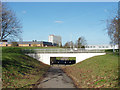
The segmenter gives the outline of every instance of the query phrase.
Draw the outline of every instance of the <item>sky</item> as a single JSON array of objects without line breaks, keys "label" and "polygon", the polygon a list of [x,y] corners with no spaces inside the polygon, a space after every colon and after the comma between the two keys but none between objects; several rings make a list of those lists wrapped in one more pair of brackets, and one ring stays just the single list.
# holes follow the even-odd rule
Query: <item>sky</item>
[{"label": "sky", "polygon": [[120,1],[120,0],[0,0],[3,2],[116,2]]},{"label": "sky", "polygon": [[111,17],[114,17],[115,13],[115,11],[118,7],[117,2],[8,2],[9,7],[16,13],[16,15],[21,22],[22,24],[22,32],[23,30],[22,37],[23,41],[30,41],[34,40],[41,41],[48,41],[48,36],[51,34],[57,35],[61,36],[62,40],[62,44],[65,44],[65,42],[70,41],[71,41],[75,42],[78,38],[82,36],[87,40],[87,44],[89,45],[108,44],[109,44],[110,40],[105,29],[106,27],[106,20]]}]

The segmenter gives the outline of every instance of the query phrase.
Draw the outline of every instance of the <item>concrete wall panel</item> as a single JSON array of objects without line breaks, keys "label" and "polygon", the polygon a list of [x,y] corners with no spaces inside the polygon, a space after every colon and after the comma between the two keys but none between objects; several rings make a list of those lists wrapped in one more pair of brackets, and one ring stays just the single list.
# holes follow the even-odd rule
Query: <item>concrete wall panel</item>
[{"label": "concrete wall panel", "polygon": [[88,58],[95,56],[101,55],[105,55],[107,53],[38,53],[36,54],[27,54],[30,56],[37,59],[37,60],[41,61],[46,64],[50,65],[50,57],[76,57],[76,63],[80,62]]}]

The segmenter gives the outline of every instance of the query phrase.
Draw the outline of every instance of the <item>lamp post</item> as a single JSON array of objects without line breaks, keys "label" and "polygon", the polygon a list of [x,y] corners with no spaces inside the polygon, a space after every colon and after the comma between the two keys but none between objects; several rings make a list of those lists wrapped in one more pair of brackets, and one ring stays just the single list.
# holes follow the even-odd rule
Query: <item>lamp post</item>
[{"label": "lamp post", "polygon": [[113,54],[115,51],[115,43],[113,43]]},{"label": "lamp post", "polygon": [[71,40],[70,42],[70,51],[71,49]]}]

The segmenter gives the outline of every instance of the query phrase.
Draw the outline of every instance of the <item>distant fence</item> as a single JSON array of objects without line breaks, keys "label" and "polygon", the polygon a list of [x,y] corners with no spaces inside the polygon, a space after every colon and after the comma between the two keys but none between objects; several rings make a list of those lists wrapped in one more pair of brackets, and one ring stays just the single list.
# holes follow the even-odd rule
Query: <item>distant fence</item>
[{"label": "distant fence", "polygon": [[104,53],[106,51],[104,50],[97,50],[99,49],[93,50],[79,49],[76,50],[72,49],[24,49],[24,52],[27,53]]}]

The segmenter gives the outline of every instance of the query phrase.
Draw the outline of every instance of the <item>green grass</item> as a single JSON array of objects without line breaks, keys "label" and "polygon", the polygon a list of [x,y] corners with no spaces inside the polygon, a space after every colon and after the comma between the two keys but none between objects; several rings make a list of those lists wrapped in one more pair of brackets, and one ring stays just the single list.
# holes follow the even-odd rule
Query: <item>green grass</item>
[{"label": "green grass", "polygon": [[21,47],[2,47],[2,53],[15,53],[24,54],[21,49]]},{"label": "green grass", "polygon": [[28,87],[32,87],[32,84],[35,84],[41,77],[42,79],[43,73],[44,75],[47,70],[48,70],[49,66],[44,64],[41,62],[26,55],[24,55],[24,54],[21,50],[21,48],[17,47],[3,47],[2,52],[3,52],[2,55],[2,74],[3,88],[15,88]]},{"label": "green grass", "polygon": [[[76,60],[76,57],[68,57],[67,60]],[[64,57],[56,57],[56,60],[62,60],[60,59]]]},{"label": "green grass", "polygon": [[110,49],[104,51],[108,54],[120,55],[119,54],[119,49],[115,49],[115,52],[113,52],[113,49],[108,50]]},{"label": "green grass", "polygon": [[64,68],[64,70],[74,81],[77,86],[77,87],[82,88],[105,88],[118,87],[118,55],[116,54],[106,54],[108,55],[97,56],[87,59],[79,63],[72,66],[71,66]]}]

